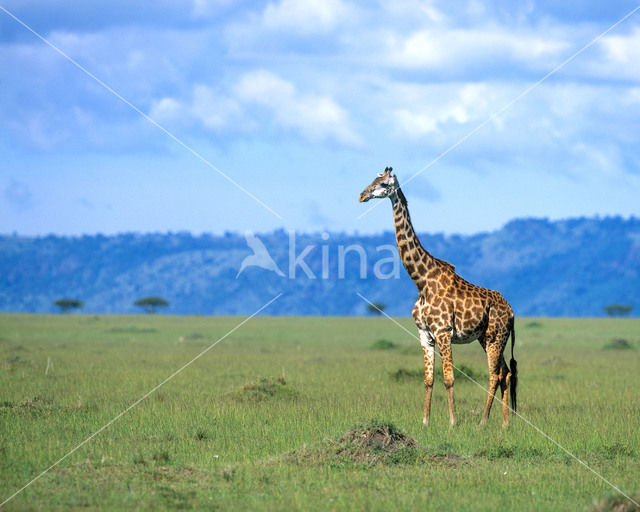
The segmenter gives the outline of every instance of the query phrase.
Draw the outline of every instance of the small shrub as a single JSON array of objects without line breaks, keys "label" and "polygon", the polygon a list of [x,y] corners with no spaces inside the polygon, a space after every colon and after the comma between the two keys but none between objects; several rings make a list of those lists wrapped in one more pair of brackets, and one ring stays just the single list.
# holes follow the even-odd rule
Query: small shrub
[{"label": "small shrub", "polygon": [[541,323],[537,321],[532,321],[525,324],[525,328],[530,329],[535,329],[543,327],[542,323]]},{"label": "small shrub", "polygon": [[35,408],[40,408],[45,407],[52,404],[52,400],[44,398],[40,396],[36,396],[31,399],[25,400],[21,405],[21,407],[28,408],[34,407]]},{"label": "small shrub", "polygon": [[620,456],[629,457],[634,457],[634,450],[629,446],[620,442],[615,442],[611,444],[605,444],[599,447],[598,451],[604,458],[609,459],[614,459]]},{"label": "small shrub", "polygon": [[461,364],[454,368],[454,378],[460,380],[469,381],[470,378],[476,381],[481,377],[471,368],[465,365]]},{"label": "small shrub", "polygon": [[209,433],[204,430],[200,429],[196,431],[194,438],[199,441],[204,441],[209,439],[210,438]]},{"label": "small shrub", "polygon": [[394,372],[390,374],[391,379],[397,382],[403,382],[422,379],[424,378],[424,370],[409,370],[404,368],[400,368]]},{"label": "small shrub", "polygon": [[262,378],[255,382],[247,384],[240,390],[233,394],[235,398],[242,401],[244,400],[258,402],[270,399],[288,399],[295,398],[298,394],[296,390],[287,385],[285,378],[281,376],[275,379]]},{"label": "small shrub", "polygon": [[477,455],[481,457],[485,457],[490,460],[505,458],[510,458],[515,455],[515,451],[513,447],[501,445],[491,446],[480,451]]},{"label": "small shrub", "polygon": [[166,485],[161,485],[157,487],[157,493],[164,501],[168,510],[177,510],[192,509],[193,507],[192,501],[196,496],[196,492],[192,490],[178,490]]},{"label": "small shrub", "polygon": [[167,463],[170,459],[169,453],[166,451],[162,451],[154,454],[152,458],[157,463]]},{"label": "small shrub", "polygon": [[114,327],[106,330],[107,333],[126,334],[139,334],[156,333],[159,331],[155,328],[142,328],[134,326],[128,326],[126,327]]},{"label": "small shrub", "polygon": [[6,367],[10,370],[14,370],[19,367],[36,367],[36,364],[32,361],[24,359],[19,356],[16,356],[12,358],[7,358],[4,360]]},{"label": "small shrub", "polygon": [[[390,374],[391,379],[397,382],[415,381],[424,380],[424,369],[410,370],[403,368],[401,368]],[[462,364],[454,368],[454,379],[458,382],[469,382],[471,378],[476,381],[483,378],[480,375],[472,369]],[[434,365],[434,383],[438,381],[442,381],[443,377],[441,366]]]},{"label": "small shrub", "polygon": [[626,350],[634,348],[629,341],[623,338],[616,338],[602,348],[605,350]]},{"label": "small shrub", "polygon": [[227,466],[223,469],[222,474],[223,478],[228,482],[232,481],[235,474],[235,470],[232,466]]},{"label": "small shrub", "polygon": [[[640,512],[640,507],[639,507],[627,498],[621,495],[616,495],[594,501],[591,507],[587,508],[585,512]],[[636,502],[640,502],[640,496],[637,495],[632,499]]]},{"label": "small shrub", "polygon": [[395,349],[398,345],[389,340],[385,339],[379,339],[372,344],[370,348],[374,350],[386,350]]}]

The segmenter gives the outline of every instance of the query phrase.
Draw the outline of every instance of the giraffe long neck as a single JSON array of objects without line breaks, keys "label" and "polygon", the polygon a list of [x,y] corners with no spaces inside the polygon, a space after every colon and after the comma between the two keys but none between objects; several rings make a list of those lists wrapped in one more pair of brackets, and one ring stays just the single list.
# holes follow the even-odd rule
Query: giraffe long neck
[{"label": "giraffe long neck", "polygon": [[428,285],[427,274],[430,269],[436,264],[435,259],[424,249],[419,240],[412,225],[407,205],[406,199],[401,189],[397,188],[396,193],[390,196],[392,202],[396,235],[396,240],[400,256],[404,266],[409,275],[417,286],[419,292],[423,293]]}]

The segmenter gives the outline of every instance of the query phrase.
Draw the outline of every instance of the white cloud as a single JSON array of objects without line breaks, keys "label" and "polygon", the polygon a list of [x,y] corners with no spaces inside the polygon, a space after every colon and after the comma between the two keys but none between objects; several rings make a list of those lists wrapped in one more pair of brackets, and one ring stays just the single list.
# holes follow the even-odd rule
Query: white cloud
[{"label": "white cloud", "polygon": [[332,29],[351,11],[341,0],[281,0],[276,3],[269,3],[262,14],[262,25],[269,30],[278,30],[282,29],[299,33],[317,33]]},{"label": "white cloud", "polygon": [[268,106],[280,106],[290,101],[297,93],[293,85],[270,72],[262,70],[258,70],[245,74],[238,83],[236,87],[236,94],[244,100]]},{"label": "white cloud", "polygon": [[325,95],[305,94],[298,92],[293,84],[268,71],[259,70],[245,74],[237,84],[235,92],[238,98],[248,104],[253,104],[261,106],[268,110],[280,126],[300,132],[307,138],[313,141],[333,140],[343,145],[360,148],[363,144],[362,138],[352,129],[348,113],[330,97]]},{"label": "white cloud", "polygon": [[195,85],[193,93],[193,101],[191,107],[191,114],[202,122],[204,126],[215,129],[224,127],[230,123],[238,120],[242,117],[241,106],[233,99],[221,94],[217,94],[210,88],[204,85]]},{"label": "white cloud", "polygon": [[398,154],[410,155],[417,170],[443,152],[453,148],[437,165],[483,173],[498,169],[510,174],[528,172],[540,174],[542,181],[550,176],[561,175],[576,182],[608,176],[617,179],[626,174],[637,173],[640,166],[636,148],[640,142],[639,131],[632,129],[640,115],[640,92],[624,85],[599,84],[565,81],[544,83],[519,100],[495,118],[490,118],[529,86],[531,82],[519,80],[513,83],[498,81],[475,83],[446,83],[432,84],[390,82],[383,88],[383,81],[375,84],[382,89],[374,96],[364,97],[362,101],[379,105],[387,126],[381,128]]},{"label": "white cloud", "polygon": [[393,122],[398,130],[412,138],[418,138],[438,132],[442,132],[446,125],[451,123],[460,125],[486,118],[490,114],[489,109],[496,91],[491,89],[486,83],[464,83],[462,84],[437,84],[426,86],[400,86],[397,90],[398,96],[405,105],[393,110],[392,115]]},{"label": "white cloud", "polygon": [[583,142],[578,142],[568,149],[579,164],[572,174],[575,175],[583,169],[593,169],[599,174],[607,176],[620,178],[625,174],[620,156],[620,150],[616,145],[608,144],[601,145],[587,144]]},{"label": "white cloud", "polygon": [[167,97],[153,102],[150,112],[150,117],[157,121],[175,120],[179,117],[183,109],[183,107],[180,102],[173,98]]},{"label": "white cloud", "polygon": [[188,125],[195,122],[208,129],[217,130],[244,131],[251,126],[246,119],[241,106],[235,99],[223,93],[215,91],[212,87],[202,84],[195,84],[192,89],[189,97],[183,100],[170,97],[165,97],[153,102],[149,114],[151,118],[159,122],[164,122],[181,125]]},{"label": "white cloud", "polygon": [[298,55],[305,55],[309,52],[314,55],[324,54],[336,58],[335,50],[344,38],[348,38],[362,29],[361,18],[365,10],[343,0],[272,0],[261,11],[249,10],[226,25],[223,30],[224,38],[230,55],[244,57],[250,56],[262,60],[259,56],[280,56],[282,52]]},{"label": "white cloud", "polygon": [[362,138],[352,129],[348,112],[327,95],[305,94],[299,92],[293,84],[273,73],[263,70],[245,73],[230,90],[219,92],[206,85],[198,84],[193,87],[189,97],[183,100],[167,97],[154,101],[150,110],[150,117],[160,122],[188,125],[195,122],[208,129],[231,131],[253,131],[259,124],[261,119],[268,124],[272,120],[276,127],[293,131],[314,142],[333,141],[348,147],[361,147],[363,143]]},{"label": "white cloud", "polygon": [[599,43],[603,53],[601,58],[596,60],[590,68],[596,75],[606,77],[609,79],[616,78],[640,80],[640,68],[638,64],[640,61],[640,27],[635,27],[629,34],[623,35],[613,35],[604,37]]},{"label": "white cloud", "polygon": [[507,65],[515,61],[526,68],[534,67],[542,61],[547,65],[550,59],[560,56],[568,47],[568,42],[551,34],[543,35],[527,32],[508,30],[503,27],[492,27],[467,29],[438,29],[417,30],[405,38],[396,34],[389,35],[386,42],[386,61],[391,65],[406,68],[436,68],[459,69],[463,72],[469,65],[475,69],[484,64]]}]

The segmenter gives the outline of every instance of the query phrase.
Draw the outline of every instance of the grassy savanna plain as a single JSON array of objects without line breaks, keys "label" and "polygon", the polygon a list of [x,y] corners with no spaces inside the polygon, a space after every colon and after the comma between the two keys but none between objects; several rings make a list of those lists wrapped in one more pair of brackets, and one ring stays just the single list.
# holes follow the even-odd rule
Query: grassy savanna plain
[{"label": "grassy savanna plain", "polygon": [[[500,429],[500,404],[496,400],[488,426],[478,427],[486,392],[460,375],[455,385],[459,427],[449,430],[445,389],[438,373],[432,407],[432,425],[422,427],[422,354],[418,341],[386,318],[255,317],[7,503],[5,510],[136,509],[140,510],[209,509],[240,510],[263,509],[412,510],[420,506],[441,506],[451,510],[590,510],[595,501],[617,495],[611,487],[517,417],[506,431]],[[0,502],[8,497],[243,320],[238,317],[104,316],[72,315],[51,316],[0,314]],[[640,319],[516,319],[516,357],[519,363],[519,413],[616,486],[638,499],[640,468],[640,363]],[[388,457],[375,448],[349,451],[341,437],[356,425],[370,425],[388,421],[418,444]],[[454,347],[454,363],[486,387],[488,381],[485,355],[478,343]],[[412,332],[416,331],[410,318],[396,320]]]}]

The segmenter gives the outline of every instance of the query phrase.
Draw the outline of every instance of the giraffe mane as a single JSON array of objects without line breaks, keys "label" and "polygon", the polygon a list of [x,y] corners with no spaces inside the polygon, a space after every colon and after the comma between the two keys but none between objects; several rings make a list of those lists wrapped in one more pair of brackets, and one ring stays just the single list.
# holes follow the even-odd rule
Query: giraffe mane
[{"label": "giraffe mane", "polygon": [[[435,257],[431,255],[431,256],[438,265],[455,273],[455,266],[448,262],[444,260]],[[396,190],[398,199],[403,205],[407,210],[407,215],[410,219],[410,215],[407,207],[408,202],[405,195],[399,186]],[[429,254],[427,250],[423,247],[419,239],[417,239],[417,242],[422,249]]]},{"label": "giraffe mane", "polygon": [[442,266],[443,267],[448,269],[452,271],[453,273],[455,270],[455,266],[448,262],[444,260],[437,258],[434,257],[435,262]]},{"label": "giraffe mane", "polygon": [[406,207],[408,203],[406,197],[402,191],[400,187],[399,186],[396,190],[397,195],[398,199],[402,204],[402,205]]}]

